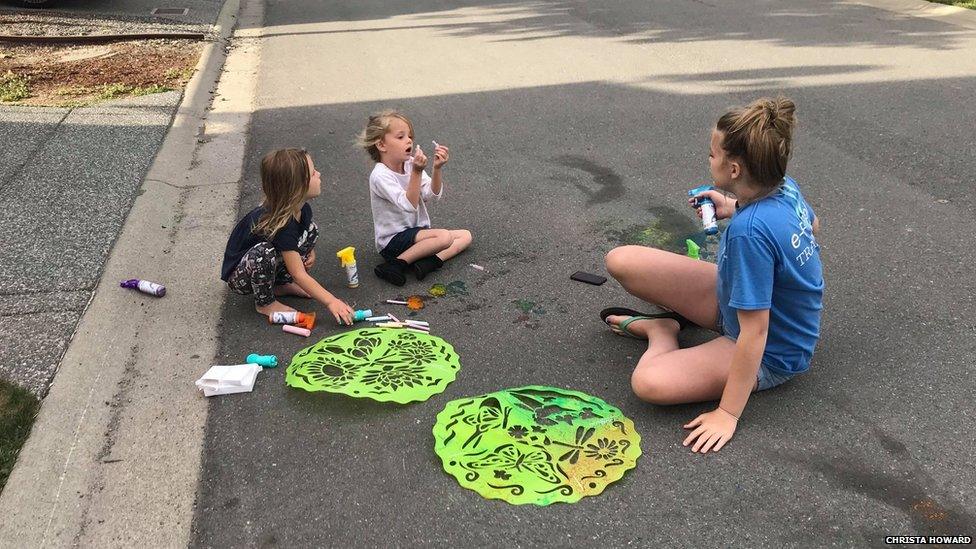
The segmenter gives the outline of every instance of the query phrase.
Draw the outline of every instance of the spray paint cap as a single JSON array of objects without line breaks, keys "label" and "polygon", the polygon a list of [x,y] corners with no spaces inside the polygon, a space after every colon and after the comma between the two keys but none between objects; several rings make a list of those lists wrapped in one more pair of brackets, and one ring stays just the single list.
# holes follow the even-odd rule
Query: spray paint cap
[{"label": "spray paint cap", "polygon": [[305,313],[299,312],[297,316],[297,320],[294,324],[297,326],[310,330],[314,328],[316,316],[316,312]]},{"label": "spray paint cap", "polygon": [[341,260],[341,266],[345,267],[356,263],[354,255],[355,248],[350,246],[338,251],[335,255]]},{"label": "spray paint cap", "polygon": [[355,322],[366,320],[368,318],[373,316],[373,311],[370,309],[363,310],[358,310],[354,311],[353,318]]},{"label": "spray paint cap", "polygon": [[274,355],[261,355],[254,353],[247,355],[245,362],[251,364],[257,364],[265,368],[276,368],[278,365],[277,357]]}]

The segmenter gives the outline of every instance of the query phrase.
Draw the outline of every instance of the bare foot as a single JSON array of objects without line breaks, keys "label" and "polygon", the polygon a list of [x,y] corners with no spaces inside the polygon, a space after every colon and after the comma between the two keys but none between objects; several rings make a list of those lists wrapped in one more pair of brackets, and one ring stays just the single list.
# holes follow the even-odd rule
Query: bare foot
[{"label": "bare foot", "polygon": [[306,298],[311,296],[295,282],[274,286],[274,294],[277,296],[294,296]]},{"label": "bare foot", "polygon": [[[661,328],[669,330],[673,329],[676,334],[680,330],[680,325],[677,320],[666,318],[660,319],[644,319],[633,321],[626,326],[626,332],[638,338],[647,339],[650,332],[657,328]],[[621,335],[626,335],[619,327],[620,323],[632,317],[624,315],[609,315],[606,320],[612,331]]]},{"label": "bare foot", "polygon": [[294,312],[294,309],[278,301],[276,301],[264,306],[256,306],[255,308],[258,313],[266,316],[272,313],[277,312]]}]

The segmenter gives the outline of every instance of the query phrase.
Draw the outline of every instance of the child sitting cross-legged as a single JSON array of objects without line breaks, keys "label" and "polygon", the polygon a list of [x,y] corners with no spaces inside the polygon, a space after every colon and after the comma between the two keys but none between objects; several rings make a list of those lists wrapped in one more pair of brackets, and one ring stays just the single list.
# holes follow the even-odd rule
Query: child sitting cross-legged
[{"label": "child sitting cross-legged", "polygon": [[469,230],[432,229],[426,204],[433,199],[439,199],[443,192],[442,168],[448,162],[449,152],[447,146],[437,145],[434,149],[432,177],[424,171],[429,159],[415,143],[412,123],[404,115],[394,111],[384,111],[370,117],[366,127],[359,137],[359,142],[375,163],[369,178],[370,194],[376,249],[386,261],[373,270],[378,277],[397,286],[404,286],[408,271],[421,280],[469,246],[473,239]]}]

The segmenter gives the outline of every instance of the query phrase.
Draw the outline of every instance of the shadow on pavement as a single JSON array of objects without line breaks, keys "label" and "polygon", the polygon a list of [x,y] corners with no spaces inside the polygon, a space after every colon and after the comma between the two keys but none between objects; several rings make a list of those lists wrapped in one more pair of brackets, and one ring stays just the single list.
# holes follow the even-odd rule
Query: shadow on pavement
[{"label": "shadow on pavement", "polygon": [[[905,16],[879,9],[838,0],[816,3],[795,0],[770,4],[757,1],[738,3],[742,6],[730,17],[729,7],[719,2],[701,0],[677,3],[660,0],[645,2],[632,0],[610,6],[581,0],[569,1],[509,2],[484,3],[473,1],[447,2],[440,0],[405,2],[370,0],[350,4],[336,0],[321,1],[313,11],[299,1],[269,0],[268,11],[273,10],[276,29],[263,37],[340,32],[357,32],[440,28],[449,36],[484,36],[496,41],[530,41],[564,36],[619,37],[633,44],[670,43],[725,40],[732,41],[762,41],[777,45],[798,47],[907,46],[935,50],[960,48],[962,37],[971,36],[974,32],[936,21]],[[396,25],[344,30],[280,32],[289,26],[331,22],[377,22],[396,18]],[[863,32],[863,25],[882,25],[885,32]],[[461,19],[455,22],[433,23],[423,22],[432,19]]]}]

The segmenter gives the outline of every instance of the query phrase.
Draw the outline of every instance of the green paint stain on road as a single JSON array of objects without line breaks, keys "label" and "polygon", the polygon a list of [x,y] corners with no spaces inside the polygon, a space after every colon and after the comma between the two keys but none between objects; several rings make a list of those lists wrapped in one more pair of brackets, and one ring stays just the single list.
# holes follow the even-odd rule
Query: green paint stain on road
[{"label": "green paint stain on road", "polygon": [[526,314],[531,313],[540,315],[546,313],[544,308],[531,301],[522,299],[516,299],[511,302],[522,312]]}]

